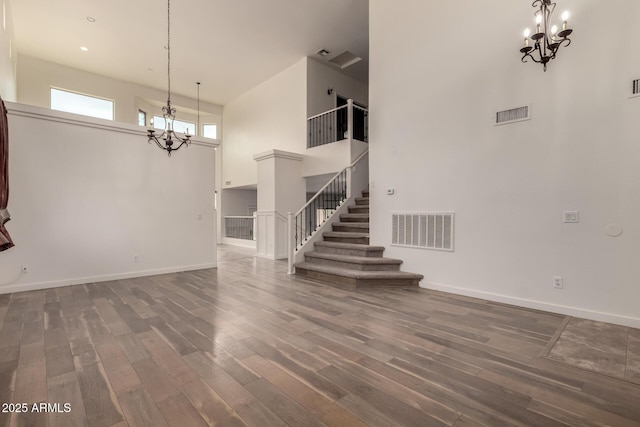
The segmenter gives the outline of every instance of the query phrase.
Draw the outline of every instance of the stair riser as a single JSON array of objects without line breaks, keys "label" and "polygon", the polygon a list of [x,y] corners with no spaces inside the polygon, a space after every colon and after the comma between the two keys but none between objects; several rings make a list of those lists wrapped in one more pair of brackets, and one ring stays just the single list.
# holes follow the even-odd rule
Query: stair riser
[{"label": "stair riser", "polygon": [[370,195],[369,191],[362,191],[362,197],[364,197],[369,198],[370,196]]},{"label": "stair riser", "polygon": [[344,268],[353,270],[364,271],[400,271],[400,264],[359,264],[355,263],[343,262],[313,257],[305,257],[306,261],[316,264],[329,266],[339,268]]},{"label": "stair riser", "polygon": [[369,214],[369,207],[367,206],[350,206],[348,207],[349,213],[360,213]]},{"label": "stair riser", "polygon": [[324,240],[330,242],[337,242],[346,243],[359,244],[368,245],[369,243],[369,237],[365,236],[359,237],[332,237],[326,236],[325,235]]},{"label": "stair riser", "polygon": [[414,288],[419,286],[417,279],[405,279],[383,280],[359,279],[352,278],[308,270],[301,268],[296,268],[296,274],[305,276],[328,282],[332,284],[343,285],[360,288],[373,287],[395,287],[393,288],[401,287]]},{"label": "stair riser", "polygon": [[368,234],[369,232],[369,227],[363,228],[365,227],[352,227],[344,225],[334,225],[336,224],[332,225],[332,230],[335,232],[351,232]]},{"label": "stair riser", "polygon": [[371,251],[351,249],[335,248],[316,246],[315,251],[323,253],[327,253],[339,255],[352,256],[356,256],[372,258],[381,258],[383,255],[383,250],[377,251]]},{"label": "stair riser", "polygon": [[370,219],[369,216],[360,218],[361,217],[350,217],[346,215],[341,215],[340,218],[340,222],[344,222],[363,223],[369,223]]},{"label": "stair riser", "polygon": [[369,206],[369,201],[368,199],[364,199],[356,198],[355,201],[356,206]]}]

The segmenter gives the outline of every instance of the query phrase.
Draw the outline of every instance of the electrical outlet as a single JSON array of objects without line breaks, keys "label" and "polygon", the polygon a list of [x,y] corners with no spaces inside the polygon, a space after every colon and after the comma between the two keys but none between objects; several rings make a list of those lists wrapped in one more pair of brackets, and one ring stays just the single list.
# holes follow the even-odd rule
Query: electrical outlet
[{"label": "electrical outlet", "polygon": [[563,289],[563,277],[558,276],[554,276],[553,279],[553,287],[556,289]]},{"label": "electrical outlet", "polygon": [[135,255],[133,255],[132,261],[135,263],[139,262],[139,258],[137,254]]},{"label": "electrical outlet", "polygon": [[21,267],[21,272],[24,273],[28,273],[29,271],[29,266],[26,264],[22,264]]}]

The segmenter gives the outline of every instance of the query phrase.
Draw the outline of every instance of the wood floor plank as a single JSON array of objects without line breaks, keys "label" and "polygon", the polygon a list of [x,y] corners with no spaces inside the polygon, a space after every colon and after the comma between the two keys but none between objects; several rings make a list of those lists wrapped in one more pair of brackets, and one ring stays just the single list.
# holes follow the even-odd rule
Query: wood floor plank
[{"label": "wood floor plank", "polygon": [[113,335],[108,335],[94,341],[96,350],[97,351],[103,366],[109,378],[113,390],[117,393],[140,385],[140,380],[136,372],[118,343],[117,339]]},{"label": "wood floor plank", "polygon": [[205,427],[212,424],[207,424],[187,399],[182,393],[179,393],[168,397],[159,403],[158,407],[167,422],[168,426],[176,426],[180,425],[198,427]]},{"label": "wood floor plank", "polygon": [[[219,268],[0,295],[0,402],[29,401],[71,405],[71,412],[12,414],[0,413],[0,425],[139,427],[199,425],[240,426],[399,426],[510,427],[601,426],[640,427],[640,384],[587,371],[545,357],[566,320],[565,316],[424,289],[346,289],[287,274],[285,263],[258,258],[248,249],[220,246]],[[640,330],[629,329],[626,353],[632,381],[640,355]]]},{"label": "wood floor plank", "polygon": [[78,356],[74,356],[75,369],[80,389],[82,393],[86,416],[90,426],[109,426],[123,420],[122,412],[111,383],[103,367],[96,354],[92,352],[88,352]]},{"label": "wood floor plank", "polygon": [[[18,368],[18,360],[9,361],[0,363],[0,403],[9,403],[13,402],[12,397],[14,393],[16,380],[16,376]],[[9,426],[11,419],[11,412],[0,412],[0,426]]]},{"label": "wood floor plank", "polygon": [[156,405],[148,394],[144,387],[140,387],[122,392],[118,396],[126,422],[131,426],[142,427],[168,427],[168,424]]},{"label": "wood floor plank", "polygon": [[328,425],[340,426],[340,425],[357,427],[358,426],[367,426],[364,422],[314,390],[268,361],[259,356],[255,355],[243,360],[249,367],[291,398],[307,409],[312,415]]},{"label": "wood floor plank", "polygon": [[403,402],[387,392],[363,382],[356,377],[345,370],[330,366],[320,371],[321,375],[367,402],[372,406],[381,409],[383,412],[388,414],[401,425],[412,426],[418,425],[443,427],[447,424]]},{"label": "wood floor plank", "polygon": [[134,363],[141,360],[146,359],[150,357],[148,352],[142,343],[137,336],[132,333],[130,334],[125,334],[116,336],[116,340],[117,340],[121,348],[131,363]]},{"label": "wood floor plank", "polygon": [[49,426],[54,427],[89,426],[88,420],[86,416],[82,394],[75,372],[69,372],[53,377],[47,378],[48,402],[53,402],[68,403],[70,406],[70,412],[53,412],[48,414]]},{"label": "wood floor plank", "polygon": [[170,397],[179,393],[178,389],[172,381],[164,369],[162,369],[153,359],[143,359],[135,362],[133,365],[136,372],[152,400],[158,403],[165,400]]},{"label": "wood floor plank", "polygon": [[291,426],[304,426],[319,427],[324,425],[314,417],[314,416],[267,381],[263,379],[259,379],[247,385],[247,389],[266,406],[277,415],[286,423]]},{"label": "wood floor plank", "polygon": [[202,380],[198,378],[180,388],[191,404],[205,421],[210,425],[225,425],[242,426],[246,425],[238,416],[232,408],[213,390]]},{"label": "wood floor plank", "polygon": [[158,335],[154,331],[150,331],[139,334],[141,340],[153,358],[168,374],[174,383],[178,386],[191,382],[198,378],[197,374],[176,351],[172,348]]}]

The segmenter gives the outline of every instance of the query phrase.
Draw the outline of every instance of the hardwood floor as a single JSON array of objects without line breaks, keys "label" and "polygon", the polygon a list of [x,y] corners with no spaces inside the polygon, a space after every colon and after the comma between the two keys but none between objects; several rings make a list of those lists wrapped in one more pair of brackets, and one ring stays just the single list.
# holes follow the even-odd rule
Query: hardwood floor
[{"label": "hardwood floor", "polygon": [[[376,289],[346,290],[287,275],[285,263],[256,258],[243,250],[223,246],[218,269],[182,273],[6,295],[0,295],[0,399],[0,426],[207,426],[365,426],[640,426],[640,385],[571,367],[541,356],[566,318],[562,316],[420,289],[398,290]],[[33,412],[33,403],[48,402],[41,412]],[[20,403],[28,403],[28,412],[16,412]]]}]

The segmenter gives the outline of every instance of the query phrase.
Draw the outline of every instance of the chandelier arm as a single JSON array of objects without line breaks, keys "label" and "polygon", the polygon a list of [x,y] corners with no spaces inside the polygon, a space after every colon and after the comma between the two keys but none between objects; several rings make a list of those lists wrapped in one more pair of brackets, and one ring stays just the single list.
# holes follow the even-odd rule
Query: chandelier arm
[{"label": "chandelier arm", "polygon": [[542,61],[537,59],[535,59],[537,58],[529,53],[527,53],[522,57],[521,62],[525,63],[528,61],[525,59],[529,58],[536,63],[542,63]]},{"label": "chandelier arm", "polygon": [[154,136],[153,136],[151,137],[150,137],[148,142],[152,142],[151,141],[155,142],[158,147],[164,150],[167,149],[160,143],[158,138]]},{"label": "chandelier arm", "polygon": [[[571,39],[567,38],[562,38],[564,39],[560,40],[558,47],[566,47],[570,45],[571,43]],[[563,43],[567,42],[566,43],[566,44]]]}]

